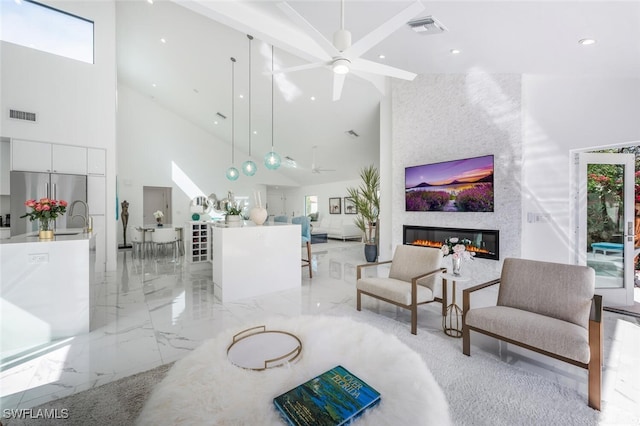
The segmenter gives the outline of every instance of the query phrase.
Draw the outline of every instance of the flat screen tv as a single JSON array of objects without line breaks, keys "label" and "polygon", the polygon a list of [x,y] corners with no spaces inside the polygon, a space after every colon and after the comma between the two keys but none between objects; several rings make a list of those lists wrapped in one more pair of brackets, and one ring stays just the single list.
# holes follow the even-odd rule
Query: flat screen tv
[{"label": "flat screen tv", "polygon": [[479,212],[494,212],[494,155],[484,156],[409,167],[405,168],[405,211]]}]

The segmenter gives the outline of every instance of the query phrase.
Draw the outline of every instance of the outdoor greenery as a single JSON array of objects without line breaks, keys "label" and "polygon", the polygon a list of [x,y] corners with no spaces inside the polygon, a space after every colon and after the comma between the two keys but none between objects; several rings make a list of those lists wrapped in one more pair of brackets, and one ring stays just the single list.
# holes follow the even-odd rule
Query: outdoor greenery
[{"label": "outdoor greenery", "polygon": [[372,165],[361,169],[360,175],[362,182],[358,188],[347,188],[347,193],[352,199],[358,213],[354,221],[356,225],[364,234],[365,244],[376,244],[376,226],[378,225],[380,205],[379,191],[380,189],[380,177],[378,169]]}]

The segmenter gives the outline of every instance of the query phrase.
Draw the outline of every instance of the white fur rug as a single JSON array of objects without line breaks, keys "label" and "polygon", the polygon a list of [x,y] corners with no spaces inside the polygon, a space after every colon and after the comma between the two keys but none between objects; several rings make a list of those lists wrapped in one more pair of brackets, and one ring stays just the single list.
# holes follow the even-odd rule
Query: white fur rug
[{"label": "white fur rug", "polygon": [[[207,341],[173,366],[165,378],[154,390],[136,422],[140,425],[178,424],[189,425],[205,424],[228,425],[284,425],[273,405],[274,397],[336,365],[342,365],[381,393],[381,401],[379,405],[366,411],[357,423],[365,425],[410,425],[427,424],[443,426],[451,424],[447,402],[442,391],[420,355],[415,352],[393,335],[385,333],[374,327],[344,317],[303,316],[295,318],[271,318],[258,324],[250,323],[246,327],[223,332],[215,338]],[[299,337],[303,344],[301,357],[291,365],[262,371],[252,371],[236,367],[227,360],[226,351],[234,335],[246,328],[265,324],[268,330],[285,330]]]}]

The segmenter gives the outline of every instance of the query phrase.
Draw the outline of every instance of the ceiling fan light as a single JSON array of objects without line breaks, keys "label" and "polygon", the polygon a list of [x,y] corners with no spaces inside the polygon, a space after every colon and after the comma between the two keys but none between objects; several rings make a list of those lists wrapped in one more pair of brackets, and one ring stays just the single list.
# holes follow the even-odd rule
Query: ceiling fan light
[{"label": "ceiling fan light", "polygon": [[265,155],[264,160],[265,167],[270,170],[275,170],[279,168],[281,164],[281,158],[279,154],[278,154],[274,151],[270,151]]},{"label": "ceiling fan light", "polygon": [[332,69],[334,73],[339,74],[345,74],[349,73],[350,69],[349,64],[350,66],[350,62],[348,59],[344,58],[337,58],[332,64]]},{"label": "ceiling fan light", "polygon": [[232,166],[228,168],[226,172],[226,176],[228,180],[233,181],[237,180],[239,176],[239,172],[238,169],[233,166]]},{"label": "ceiling fan light", "polygon": [[257,168],[256,163],[250,160],[248,160],[243,163],[242,168],[243,173],[248,176],[252,176],[256,174]]}]

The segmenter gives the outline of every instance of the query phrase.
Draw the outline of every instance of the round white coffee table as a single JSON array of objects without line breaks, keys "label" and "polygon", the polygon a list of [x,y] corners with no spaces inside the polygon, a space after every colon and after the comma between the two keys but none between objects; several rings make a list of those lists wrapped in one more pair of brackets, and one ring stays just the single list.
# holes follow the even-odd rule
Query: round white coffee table
[{"label": "round white coffee table", "polygon": [[[393,335],[387,334],[372,326],[344,317],[318,316],[301,316],[292,318],[272,318],[223,332],[215,338],[207,341],[172,367],[163,381],[154,388],[136,423],[141,425],[178,424],[281,425],[285,424],[273,405],[273,398],[337,365],[343,366],[381,393],[381,403],[367,410],[356,422],[365,425],[396,424],[429,424],[450,425],[448,405],[442,391],[420,356]],[[302,343],[302,352],[292,363],[259,371],[237,367],[227,360],[227,350],[235,334],[244,329],[264,324],[268,329],[286,331],[298,337]]]}]

